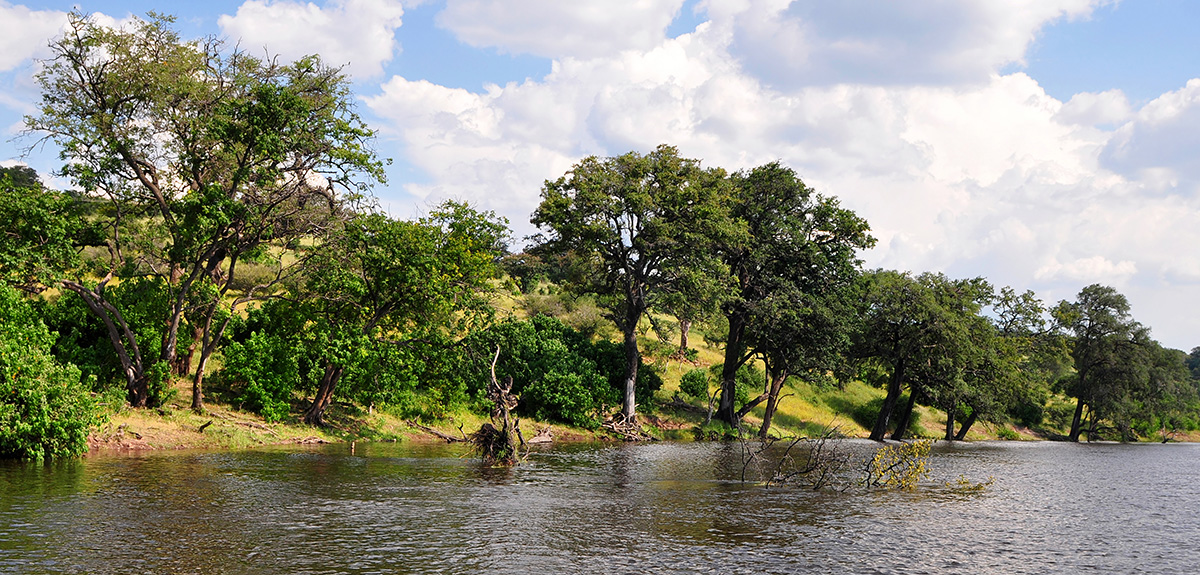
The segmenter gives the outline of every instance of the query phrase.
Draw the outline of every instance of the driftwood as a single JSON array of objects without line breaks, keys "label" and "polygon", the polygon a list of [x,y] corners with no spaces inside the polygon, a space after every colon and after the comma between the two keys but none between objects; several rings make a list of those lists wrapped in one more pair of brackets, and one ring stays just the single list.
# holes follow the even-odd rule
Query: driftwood
[{"label": "driftwood", "polygon": [[697,406],[683,400],[677,395],[672,398],[671,402],[663,404],[663,408],[671,408],[701,414],[706,414],[707,410],[705,408]]},{"label": "driftwood", "polygon": [[602,428],[620,436],[625,441],[655,441],[657,438],[645,433],[636,418],[636,415],[627,419],[621,413],[617,413],[603,423]]},{"label": "driftwood", "polygon": [[553,434],[551,428],[547,426],[539,431],[536,435],[527,440],[525,443],[530,444],[546,444],[553,443]]},{"label": "driftwood", "polygon": [[262,430],[278,438],[279,436],[271,427],[256,422],[240,420],[232,417],[226,416],[216,412],[209,412],[209,415],[235,424]]},{"label": "driftwood", "polygon": [[519,458],[518,448],[525,444],[519,428],[519,421],[513,419],[511,411],[518,406],[519,397],[512,393],[513,381],[510,376],[504,384],[500,384],[495,373],[495,368],[501,349],[497,346],[490,370],[490,380],[487,397],[493,402],[492,422],[484,425],[476,432],[471,435],[470,439],[486,463],[504,465],[515,465]]},{"label": "driftwood", "polygon": [[440,438],[444,440],[448,443],[461,442],[465,442],[470,440],[465,434],[461,437],[456,437],[423,425],[413,420],[407,420],[406,424],[411,427]]}]

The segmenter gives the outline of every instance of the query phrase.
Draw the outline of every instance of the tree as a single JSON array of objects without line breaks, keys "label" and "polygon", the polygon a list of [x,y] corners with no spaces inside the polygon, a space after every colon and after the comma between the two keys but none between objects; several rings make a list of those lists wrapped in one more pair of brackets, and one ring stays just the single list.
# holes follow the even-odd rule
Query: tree
[{"label": "tree", "polygon": [[[719,419],[734,427],[753,406],[768,401],[761,434],[765,437],[787,376],[807,372],[822,374],[832,369],[849,341],[855,283],[860,269],[856,251],[875,245],[866,221],[840,206],[836,198],[826,198],[809,189],[791,169],[773,162],[733,176],[732,218],[744,233],[728,236],[721,250],[725,266],[723,284],[730,288],[721,305],[729,325],[721,382],[721,398],[717,412]],[[738,408],[735,404],[737,370],[756,354],[764,358],[772,382],[766,393]]]},{"label": "tree", "polygon": [[1071,355],[1074,361],[1075,373],[1066,390],[1069,395],[1078,399],[1069,434],[1070,441],[1077,441],[1083,429],[1085,407],[1088,408],[1093,430],[1105,412],[1114,410],[1122,398],[1142,376],[1140,372],[1143,362],[1138,349],[1148,343],[1148,330],[1131,318],[1128,300],[1112,287],[1094,284],[1086,287],[1079,293],[1075,302],[1061,301],[1053,312],[1055,320],[1071,337]]},{"label": "tree", "polygon": [[490,282],[500,272],[496,263],[504,251],[507,223],[490,212],[479,212],[462,203],[447,202],[419,221],[393,220],[382,214],[364,214],[350,221],[313,259],[305,294],[313,320],[312,330],[321,340],[321,376],[313,402],[303,415],[306,424],[324,425],[324,413],[332,400],[340,379],[365,360],[374,346],[404,346],[447,334],[464,333],[491,314],[488,293],[494,288]]},{"label": "tree", "polygon": [[202,409],[203,370],[232,314],[231,307],[270,288],[273,281],[244,290],[242,300],[225,305],[243,261],[255,257],[273,262],[276,280],[288,274],[280,248],[295,244],[303,237],[320,235],[340,213],[342,204],[366,188],[363,180],[382,179],[382,168],[367,145],[373,135],[354,113],[346,77],[311,56],[290,64],[256,58],[236,49],[227,53],[218,39],[184,42],[171,27],[172,19],[151,13],[148,20],[135,19],[124,28],[109,28],[77,12],[70,16],[65,34],[51,45],[52,55],[37,76],[43,95],[38,114],[25,119],[30,129],[58,143],[65,163],[62,173],[87,193],[105,196],[114,207],[107,225],[110,263],[100,282],[66,280],[61,285],[83,297],[90,309],[104,320],[127,376],[131,405],[147,404],[147,363],[133,361],[134,335],[105,296],[104,286],[116,276],[149,275],[163,279],[170,295],[157,362],[185,374],[189,367],[178,360],[181,325],[192,324],[201,353],[193,385],[193,408]]},{"label": "tree", "polygon": [[0,221],[6,222],[0,243],[0,280],[28,292],[36,292],[52,284],[65,272],[79,265],[78,247],[98,242],[98,231],[87,223],[80,212],[78,200],[67,194],[43,189],[35,171],[24,166],[4,168],[0,178]]},{"label": "tree", "polygon": [[[1013,412],[1034,410],[1038,415],[1048,395],[1048,383],[1062,374],[1064,351],[1057,337],[1047,329],[1045,318],[1046,309],[1031,291],[1018,293],[1010,287],[1003,287],[991,302],[990,320],[982,324],[976,323],[972,335],[977,350],[963,372],[966,393],[960,398],[957,415],[966,417],[953,439],[962,440],[977,420],[1004,421]],[[1029,413],[1021,413],[1023,418],[1030,419]]]},{"label": "tree", "polygon": [[1190,372],[1193,379],[1200,381],[1200,346],[1193,348],[1185,360],[1185,364]]},{"label": "tree", "polygon": [[558,256],[569,254],[581,269],[567,286],[577,291],[597,294],[599,304],[622,332],[625,357],[622,417],[632,423],[636,417],[636,386],[640,356],[637,339],[637,325],[649,310],[658,309],[674,295],[684,292],[710,293],[716,290],[710,285],[720,264],[712,247],[715,239],[728,232],[728,222],[720,200],[726,195],[727,180],[722,169],[702,169],[698,160],[681,158],[674,147],[664,145],[645,155],[634,152],[611,158],[588,157],[577,163],[567,175],[544,184],[541,202],[530,220],[549,235],[536,238],[537,245],[532,251]]},{"label": "tree", "polygon": [[[977,350],[972,340],[973,328],[978,333],[980,303],[990,297],[992,287],[981,278],[952,280],[941,274],[924,273],[914,278],[906,273],[879,270],[865,275],[861,330],[855,337],[853,353],[858,359],[869,359],[882,365],[887,373],[886,395],[870,435],[871,440],[882,441],[890,425],[895,422],[894,440],[902,438],[915,403],[922,396],[935,403],[955,407],[966,392],[963,373]],[[896,408],[905,384],[910,388],[908,403],[897,413]],[[947,423],[948,430],[953,428],[953,419]]]}]

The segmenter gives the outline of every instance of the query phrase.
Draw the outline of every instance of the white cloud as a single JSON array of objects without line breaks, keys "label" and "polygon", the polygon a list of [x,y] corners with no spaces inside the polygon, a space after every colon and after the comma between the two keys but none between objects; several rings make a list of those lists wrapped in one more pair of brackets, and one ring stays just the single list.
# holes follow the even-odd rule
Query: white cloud
[{"label": "white cloud", "polygon": [[1102,256],[1096,256],[1076,259],[1063,263],[1054,258],[1045,264],[1036,272],[1035,278],[1045,280],[1068,280],[1082,284],[1089,284],[1097,282],[1117,283],[1121,284],[1126,279],[1137,271],[1135,262],[1129,261],[1113,262]]},{"label": "white cloud", "polygon": [[[693,33],[601,57],[557,59],[546,78],[496,86],[477,93],[394,77],[366,105],[387,123],[386,133],[402,143],[407,161],[429,177],[407,192],[432,203],[446,197],[466,199],[511,218],[518,238],[534,231],[528,221],[545,180],[559,177],[585,154],[612,155],[669,142],[707,165],[736,170],[778,159],[795,168],[811,187],[835,196],[870,222],[880,245],[865,256],[869,265],[918,271],[939,270],[958,276],[983,275],[998,284],[1038,290],[1048,298],[1072,298],[1083,285],[1100,281],[1127,291],[1148,324],[1173,321],[1164,303],[1151,301],[1156,290],[1173,293],[1200,280],[1200,195],[1179,186],[1191,177],[1185,154],[1164,155],[1154,146],[1181,145],[1195,157],[1200,150],[1200,80],[1134,111],[1120,91],[1079,95],[1063,104],[1023,73],[1000,74],[995,67],[1020,59],[1039,26],[1056,18],[1085,16],[1095,2],[1027,3],[1001,15],[990,5],[955,3],[946,18],[993,23],[1002,31],[976,31],[982,40],[954,37],[950,43],[974,42],[978,62],[916,61],[903,82],[854,80],[860,76],[878,78],[872,63],[846,59],[846,66],[865,66],[824,82],[775,83],[747,63],[734,24],[754,10],[771,15],[765,2],[747,0],[706,5],[710,19]],[[1186,330],[1177,327],[1156,332],[1180,346]],[[908,2],[898,9],[920,10]]]},{"label": "white cloud", "polygon": [[345,65],[352,74],[359,77],[379,76],[384,65],[391,60],[397,48],[395,30],[401,26],[403,7],[399,1],[377,0],[330,0],[322,7],[310,2],[304,3],[288,0],[249,0],[239,7],[235,16],[223,15],[217,21],[223,33],[246,50],[252,52],[265,49],[269,55],[281,54],[284,58],[294,59],[313,54],[320,54],[326,63],[335,66]]},{"label": "white cloud", "polygon": [[1121,90],[1110,90],[1105,92],[1095,93],[1077,93],[1063,106],[1058,115],[1058,119],[1064,123],[1095,126],[1100,125],[1117,125],[1123,123],[1131,117],[1132,111],[1129,101]]},{"label": "white cloud", "polygon": [[734,5],[744,8],[712,10],[716,2],[710,3],[710,12],[729,17],[727,23],[734,36],[733,51],[748,71],[772,85],[781,88],[842,83],[897,84],[945,84],[986,81],[987,75],[1010,63],[1022,63],[1025,52],[1041,27],[1057,19],[1087,17],[1093,8],[1106,0],[1017,0],[999,3],[992,0],[899,0],[884,2],[869,0],[841,0],[836,2],[776,0],[745,0]]},{"label": "white cloud", "polygon": [[646,50],[654,48],[663,40],[665,31],[679,11],[684,0],[447,0],[446,8],[438,15],[438,23],[454,33],[461,41],[476,47],[493,47],[507,53],[523,53],[552,58],[588,58],[615,55],[623,50]]},{"label": "white cloud", "polygon": [[59,11],[35,11],[21,5],[14,5],[0,0],[0,72],[6,72],[14,69],[32,58],[49,56],[48,44],[50,39],[58,34],[67,21],[67,13]]},{"label": "white cloud", "polygon": [[1200,184],[1200,164],[1196,160],[1200,155],[1200,79],[1192,79],[1181,89],[1164,94],[1144,106],[1130,121],[1119,128],[1104,150],[1102,158],[1106,167],[1130,176],[1158,183],[1157,188],[1174,187],[1184,182],[1193,187]]}]

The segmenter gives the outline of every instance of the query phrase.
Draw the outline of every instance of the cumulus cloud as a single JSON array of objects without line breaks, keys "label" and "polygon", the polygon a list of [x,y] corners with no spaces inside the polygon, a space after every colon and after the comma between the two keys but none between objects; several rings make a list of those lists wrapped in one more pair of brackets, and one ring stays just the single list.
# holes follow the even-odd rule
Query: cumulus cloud
[{"label": "cumulus cloud", "polygon": [[438,15],[438,23],[455,34],[458,39],[472,46],[496,48],[505,53],[522,53],[551,58],[587,58],[614,55],[623,50],[650,50],[663,40],[665,31],[681,8],[684,0],[447,0],[446,8]]},{"label": "cumulus cloud", "polygon": [[49,55],[48,44],[50,39],[58,34],[67,21],[67,13],[59,11],[35,11],[21,5],[14,5],[0,0],[0,72],[11,71],[30,59]]},{"label": "cumulus cloud", "polygon": [[1058,19],[1084,17],[1105,0],[1021,0],[1009,2],[946,0],[901,0],[886,2],[867,0],[843,0],[836,2],[793,0],[747,0],[737,5],[743,10],[710,7],[710,13],[722,14],[734,36],[733,51],[746,69],[769,84],[782,88],[840,83],[899,84],[945,84],[986,81],[987,75],[1008,64],[1022,62],[1025,52],[1041,27]]},{"label": "cumulus cloud", "polygon": [[1120,127],[1104,149],[1102,157],[1106,167],[1132,177],[1144,179],[1154,187],[1165,188],[1185,184],[1193,191],[1200,182],[1200,164],[1196,160],[1200,155],[1200,79],[1192,79],[1181,89],[1164,94],[1141,108],[1132,120]]},{"label": "cumulus cloud", "polygon": [[1132,114],[1132,109],[1126,95],[1120,90],[1111,90],[1094,94],[1086,92],[1075,94],[1060,110],[1057,117],[1062,123],[1085,125],[1119,125],[1129,119]]},{"label": "cumulus cloud", "polygon": [[264,49],[271,55],[278,54],[289,60],[317,53],[330,65],[346,65],[349,72],[358,77],[370,77],[380,75],[384,65],[391,60],[397,48],[395,32],[401,25],[403,8],[400,2],[384,0],[330,0],[323,6],[289,0],[249,0],[239,7],[235,15],[222,15],[217,21],[224,34],[248,51]]},{"label": "cumulus cloud", "polygon": [[[1185,334],[1167,305],[1152,296],[1200,279],[1200,194],[1180,192],[1179,184],[1199,174],[1186,161],[1200,152],[1200,80],[1134,111],[1121,91],[1077,95],[1065,103],[1047,95],[1034,79],[1022,73],[999,73],[999,66],[1020,60],[1039,27],[1058,18],[1085,17],[1098,1],[1027,2],[1004,6],[981,2],[936,3],[944,9],[925,32],[942,35],[878,65],[869,56],[852,56],[851,39],[876,37],[880,46],[901,45],[911,31],[885,30],[882,22],[928,14],[919,2],[895,2],[874,9],[892,11],[856,29],[842,21],[853,7],[748,0],[704,4],[709,19],[692,33],[659,40],[654,46],[611,51],[596,57],[559,57],[548,76],[472,92],[396,77],[365,102],[387,125],[387,134],[401,143],[407,160],[429,177],[406,188],[411,195],[432,202],[448,197],[470,200],[510,218],[518,237],[534,231],[528,221],[544,181],[562,175],[585,154],[612,155],[669,142],[707,165],[736,170],[779,159],[797,170],[808,184],[866,217],[880,241],[865,257],[869,266],[987,277],[995,283],[1039,291],[1047,299],[1072,298],[1083,285],[1100,281],[1127,291],[1142,322],[1166,326],[1156,333],[1180,346]],[[787,68],[787,50],[814,48],[842,62],[844,70],[817,70],[805,81],[777,82],[750,60],[773,58]],[[819,35],[774,38],[775,54],[748,54],[745,34],[751,21],[826,22]],[[943,57],[938,52],[962,52],[971,57]],[[1182,146],[1182,152],[1164,153],[1163,146]],[[950,34],[958,24],[970,32]]]}]

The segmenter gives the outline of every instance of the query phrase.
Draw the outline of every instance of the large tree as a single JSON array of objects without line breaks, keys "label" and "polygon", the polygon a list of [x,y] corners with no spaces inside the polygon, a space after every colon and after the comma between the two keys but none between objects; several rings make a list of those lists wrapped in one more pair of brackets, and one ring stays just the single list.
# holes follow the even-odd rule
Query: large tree
[{"label": "large tree", "polygon": [[[857,334],[853,353],[860,359],[867,359],[883,366],[887,374],[886,395],[870,435],[873,440],[882,441],[890,426],[895,425],[894,439],[902,439],[916,401],[922,396],[931,401],[956,405],[964,392],[963,371],[978,349],[972,340],[973,328],[978,327],[980,303],[990,296],[990,286],[982,278],[952,280],[941,274],[927,273],[914,277],[906,273],[880,270],[867,275],[864,288],[861,331]],[[906,384],[909,388],[909,402],[898,409],[898,403]]]},{"label": "large tree", "polygon": [[1083,429],[1085,407],[1089,412],[1092,430],[1106,413],[1111,414],[1130,390],[1148,375],[1144,372],[1145,360],[1143,350],[1149,343],[1148,330],[1131,317],[1128,300],[1112,287],[1095,284],[1082,288],[1075,302],[1061,301],[1053,312],[1056,321],[1071,337],[1071,350],[1075,371],[1066,390],[1069,395],[1078,399],[1069,434],[1070,441],[1077,441]]},{"label": "large tree", "polygon": [[241,296],[251,297],[288,273],[282,248],[296,245],[301,237],[321,234],[341,211],[341,205],[364,189],[365,183],[382,177],[382,169],[368,145],[373,133],[355,115],[347,77],[311,56],[289,64],[253,57],[237,49],[227,50],[215,37],[185,42],[171,27],[172,18],[156,15],[115,28],[75,12],[37,77],[43,93],[38,113],[26,119],[29,129],[58,143],[65,165],[62,171],[83,191],[107,198],[113,205],[108,223],[110,263],[98,282],[73,277],[61,285],[81,296],[91,310],[103,319],[125,370],[131,405],[140,406],[148,402],[147,362],[134,362],[129,351],[139,346],[105,295],[104,286],[115,277],[150,276],[161,278],[170,295],[156,362],[186,374],[189,355],[180,360],[181,327],[189,323],[202,352],[193,384],[193,408],[201,409],[204,366],[232,313],[228,300],[243,261],[253,257],[276,271],[256,286],[243,286]]},{"label": "large tree", "polygon": [[635,388],[640,356],[637,339],[637,326],[649,310],[658,309],[680,292],[707,293],[714,291],[710,285],[720,264],[713,247],[715,239],[729,232],[723,200],[727,194],[727,179],[723,170],[702,168],[699,161],[680,157],[676,148],[664,145],[647,154],[632,152],[612,158],[587,157],[560,179],[545,182],[541,203],[530,220],[546,232],[534,249],[535,253],[569,254],[578,265],[579,274],[570,282],[572,290],[597,294],[597,301],[622,332],[626,356],[622,415],[628,422],[636,420]]},{"label": "large tree", "polygon": [[[793,170],[774,162],[732,176],[731,217],[740,233],[727,236],[722,248],[724,284],[728,289],[721,305],[729,325],[721,378],[721,398],[716,416],[733,427],[752,407],[767,400],[765,421],[760,433],[766,435],[784,382],[789,375],[807,372],[820,373],[832,369],[840,351],[848,344],[853,307],[854,287],[860,269],[856,251],[875,245],[866,221],[840,206],[836,198],[821,196],[806,186]],[[737,370],[756,354],[764,359],[772,379],[766,393],[739,407],[735,405]]]},{"label": "large tree", "polygon": [[321,377],[314,399],[304,415],[304,422],[315,425],[324,424],[324,415],[344,374],[374,350],[386,354],[387,347],[402,347],[441,336],[461,334],[478,325],[475,321],[491,315],[489,294],[500,269],[495,264],[503,253],[507,231],[506,222],[490,212],[479,212],[462,203],[448,202],[418,221],[394,220],[382,214],[366,214],[352,220],[321,249],[311,263],[303,304],[309,309],[312,319],[311,331],[322,340]]}]

